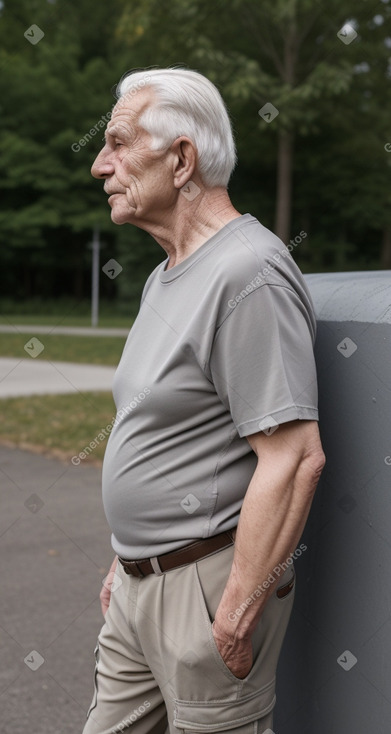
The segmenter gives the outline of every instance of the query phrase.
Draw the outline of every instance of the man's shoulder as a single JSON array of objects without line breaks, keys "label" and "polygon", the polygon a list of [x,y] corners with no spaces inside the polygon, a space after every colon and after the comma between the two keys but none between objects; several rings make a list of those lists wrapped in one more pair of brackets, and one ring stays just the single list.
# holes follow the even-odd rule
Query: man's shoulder
[{"label": "man's shoulder", "polygon": [[224,229],[226,235],[224,239],[226,250],[228,255],[239,260],[247,256],[251,258],[264,256],[275,250],[280,250],[284,248],[284,243],[269,229],[254,216],[250,214],[245,214],[229,223]]},{"label": "man's shoulder", "polygon": [[293,273],[296,277],[301,274],[290,253],[288,248],[281,239],[252,215],[245,215],[242,221],[232,220],[233,228],[227,227],[221,246],[211,251],[208,266],[212,271],[216,279],[221,278],[226,284],[239,285],[249,283],[256,278],[259,285],[268,283],[272,284],[282,283],[286,277],[287,282],[292,280]]},{"label": "man's shoulder", "polygon": [[303,274],[290,253],[295,247],[290,243],[286,246],[283,241],[254,217],[247,217],[242,226],[237,226],[223,242],[219,254],[216,249],[212,262],[213,280],[211,285],[216,287],[216,292],[221,295],[221,301],[225,306],[220,315],[220,323],[235,310],[237,305],[245,300],[248,295],[262,291],[266,288],[272,298],[279,300],[281,295],[281,309],[291,298],[291,303],[305,308],[310,315],[310,320],[314,322],[314,309],[310,293]]}]

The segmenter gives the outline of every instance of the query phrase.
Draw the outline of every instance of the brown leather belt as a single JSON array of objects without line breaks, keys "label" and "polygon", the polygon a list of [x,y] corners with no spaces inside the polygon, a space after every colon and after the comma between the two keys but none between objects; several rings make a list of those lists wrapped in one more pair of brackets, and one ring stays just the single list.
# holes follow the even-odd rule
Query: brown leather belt
[{"label": "brown leather belt", "polygon": [[152,558],[136,560],[127,560],[119,557],[119,560],[124,569],[125,573],[141,578],[153,573],[159,574],[192,563],[233,544],[236,533],[236,528],[216,535],[204,540],[199,540],[175,551]]}]

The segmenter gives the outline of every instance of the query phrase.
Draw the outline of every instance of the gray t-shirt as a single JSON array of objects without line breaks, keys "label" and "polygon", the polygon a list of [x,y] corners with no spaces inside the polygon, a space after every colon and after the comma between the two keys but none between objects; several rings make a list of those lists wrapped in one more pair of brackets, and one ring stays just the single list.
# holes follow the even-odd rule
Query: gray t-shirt
[{"label": "gray t-shirt", "polygon": [[302,274],[282,241],[248,213],[231,221],[182,262],[166,271],[167,259],[150,274],[144,288],[139,312],[129,334],[114,380],[113,392],[117,410],[116,420],[107,445],[103,468],[103,504],[112,533],[112,544],[116,554],[129,559],[144,558],[170,552],[195,540],[217,534],[237,525],[242,502],[258,460],[245,437],[262,430],[273,432],[278,424],[297,419],[318,420],[317,399],[317,380],[313,349],[316,327],[312,301]]}]

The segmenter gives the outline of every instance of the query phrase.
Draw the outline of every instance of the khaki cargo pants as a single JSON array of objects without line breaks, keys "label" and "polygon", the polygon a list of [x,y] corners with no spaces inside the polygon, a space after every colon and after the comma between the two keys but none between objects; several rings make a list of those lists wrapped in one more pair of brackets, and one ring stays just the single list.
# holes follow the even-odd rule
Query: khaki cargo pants
[{"label": "khaki cargo pants", "polygon": [[[252,638],[254,659],[253,666],[246,678],[240,679],[233,675],[218,652],[212,633],[212,622],[230,572],[234,550],[233,545],[196,562],[160,575],[152,574],[141,579],[126,575],[119,562],[116,571],[118,587],[112,592],[110,603],[95,651],[95,690],[83,734],[188,734],[193,733],[272,734],[272,711],[275,704],[275,674],[278,658],[293,604],[294,587],[282,598],[278,598],[275,590],[267,603]],[[294,574],[293,563],[275,582],[276,590],[287,585]]]}]

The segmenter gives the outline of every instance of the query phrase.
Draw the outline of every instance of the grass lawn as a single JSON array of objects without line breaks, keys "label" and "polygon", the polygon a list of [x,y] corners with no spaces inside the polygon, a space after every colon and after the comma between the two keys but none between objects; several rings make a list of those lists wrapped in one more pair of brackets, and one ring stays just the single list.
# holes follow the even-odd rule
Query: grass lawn
[{"label": "grass lawn", "polygon": [[[111,393],[100,392],[79,394],[34,396],[4,399],[0,400],[0,410],[3,418],[0,424],[0,443],[41,452],[68,459],[82,451],[114,417],[116,412]],[[126,338],[110,337],[87,337],[39,335],[39,339],[45,346],[38,359],[42,359],[117,366]],[[0,356],[28,358],[23,346],[33,335],[0,334]],[[83,462],[94,463],[101,462],[107,441],[105,438]]]},{"label": "grass lawn", "polygon": [[[6,298],[2,298],[0,293],[0,324],[8,325],[17,324],[53,326],[68,326],[91,327],[91,303],[89,299],[58,298],[42,300],[37,298],[23,301],[19,300],[13,301]],[[114,302],[101,299],[99,306],[99,320],[98,327],[106,327],[129,328],[139,308],[140,291],[139,296],[135,295],[127,304],[120,307]]]},{"label": "grass lawn", "polygon": [[[116,366],[119,362],[126,339],[125,337],[89,337],[38,334],[37,337],[44,346],[44,350],[39,354],[39,359],[95,364],[109,365]],[[22,359],[29,357],[24,349],[24,345],[35,335],[31,334],[0,333],[0,357],[18,357]]]},{"label": "grass lawn", "polygon": [[[72,395],[51,395],[1,399],[0,406],[4,419],[0,423],[0,439],[1,443],[47,454],[68,460],[82,452],[114,418],[116,411],[111,393],[101,392],[91,392]],[[84,459],[82,463],[98,464],[102,461],[107,441],[106,439],[99,441],[96,448]]]}]

